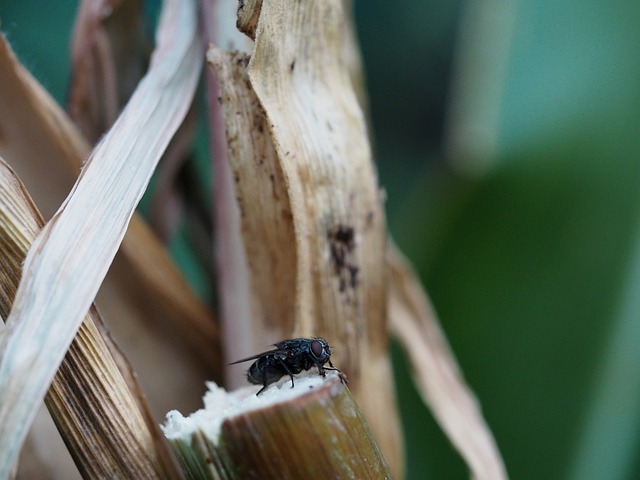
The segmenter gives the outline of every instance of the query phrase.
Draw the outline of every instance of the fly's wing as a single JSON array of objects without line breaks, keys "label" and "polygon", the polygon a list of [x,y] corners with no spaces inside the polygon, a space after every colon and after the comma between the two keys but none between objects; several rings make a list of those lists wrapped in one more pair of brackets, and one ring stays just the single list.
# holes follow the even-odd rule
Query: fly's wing
[{"label": "fly's wing", "polygon": [[297,353],[305,342],[309,342],[311,339],[303,338],[293,338],[295,339],[284,340],[273,345],[275,349],[257,354],[231,363],[230,365],[258,359],[266,355],[279,354],[285,357],[289,357]]},{"label": "fly's wing", "polygon": [[260,358],[266,355],[275,354],[281,352],[281,349],[277,348],[272,350],[263,352],[246,358],[229,363],[229,365],[231,365],[241,363],[252,360],[255,360]]},{"label": "fly's wing", "polygon": [[285,351],[299,349],[304,345],[309,343],[314,339],[304,338],[296,338],[292,339],[284,340],[273,345],[279,350],[287,350]]}]

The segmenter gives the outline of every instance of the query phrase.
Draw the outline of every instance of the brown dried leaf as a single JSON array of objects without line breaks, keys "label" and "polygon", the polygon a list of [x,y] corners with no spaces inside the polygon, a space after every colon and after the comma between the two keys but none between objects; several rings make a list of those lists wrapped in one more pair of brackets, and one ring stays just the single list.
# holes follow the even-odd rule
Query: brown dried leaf
[{"label": "brown dried leaf", "polygon": [[390,327],[392,332],[400,341],[409,357],[413,370],[414,381],[425,402],[429,406],[440,425],[466,462],[473,478],[480,480],[507,479],[505,468],[491,432],[484,420],[475,396],[465,382],[453,354],[439,325],[433,309],[416,276],[394,245],[389,248],[388,259],[390,274]]},{"label": "brown dried leaf", "polygon": [[[0,118],[0,154],[16,171],[29,190],[34,193],[34,199],[46,218],[50,217],[63,201],[80,169],[81,162],[89,153],[91,148],[51,97],[18,61],[4,36],[0,36],[0,111],[5,112]],[[68,160],[73,159],[73,174],[62,167]],[[29,166],[20,159],[29,159]]]},{"label": "brown dried leaf", "polygon": [[263,1],[264,0],[241,0],[238,2],[237,21],[236,25],[239,31],[245,34],[254,41]]},{"label": "brown dried leaf", "polygon": [[[249,324],[247,330],[255,332],[265,332],[268,337],[278,339],[290,334],[294,329],[295,294],[292,283],[286,279],[295,279],[297,269],[293,220],[282,171],[273,143],[265,115],[249,83],[246,70],[249,59],[248,55],[237,52],[226,52],[214,47],[209,50],[207,57],[217,73],[220,86],[220,101],[225,114],[228,150],[227,154],[234,182],[234,189],[240,212],[240,224],[250,272],[249,280],[253,294],[248,299],[251,309],[251,315],[242,321]],[[260,339],[257,343],[250,345],[248,350],[265,347]],[[227,345],[231,351],[239,352],[240,346]]]},{"label": "brown dried leaf", "polygon": [[93,143],[111,126],[146,70],[151,46],[141,14],[143,3],[139,0],[83,0],[80,5],[74,28],[71,46],[72,76],[69,94],[68,109],[71,117],[81,129],[86,138]]},{"label": "brown dried leaf", "polygon": [[[97,310],[93,306],[90,313],[86,316],[57,373],[45,398],[45,402],[77,465],[85,478],[109,477],[130,478],[180,478],[165,444],[160,441],[161,436],[157,425],[150,416],[141,392],[124,359],[115,348],[110,348],[111,341],[107,338]],[[0,158],[0,264],[4,265],[0,272],[0,316],[7,318],[17,289],[23,261],[29,247],[45,223],[21,183],[10,168]],[[120,373],[123,367],[126,377]]]}]

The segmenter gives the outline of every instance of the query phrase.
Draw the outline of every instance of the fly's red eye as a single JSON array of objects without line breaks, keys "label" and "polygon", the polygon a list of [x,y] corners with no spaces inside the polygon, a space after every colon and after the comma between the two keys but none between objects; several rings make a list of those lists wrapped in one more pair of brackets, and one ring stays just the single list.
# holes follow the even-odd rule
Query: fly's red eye
[{"label": "fly's red eye", "polygon": [[323,353],[323,346],[321,342],[317,340],[313,340],[311,343],[311,350],[314,356],[316,357],[320,357]]}]

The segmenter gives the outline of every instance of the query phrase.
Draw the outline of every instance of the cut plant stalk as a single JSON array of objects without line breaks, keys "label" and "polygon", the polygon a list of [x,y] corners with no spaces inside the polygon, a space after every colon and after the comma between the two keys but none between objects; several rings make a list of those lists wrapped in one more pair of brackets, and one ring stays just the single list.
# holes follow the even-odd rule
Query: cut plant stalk
[{"label": "cut plant stalk", "polygon": [[338,374],[330,371],[325,379],[312,372],[295,378],[295,388],[290,388],[289,378],[275,386],[271,386],[258,397],[254,394],[258,388],[247,387],[230,394],[213,384],[209,384],[209,391],[205,397],[205,408],[186,418],[174,411],[169,413],[164,429],[189,479],[257,479],[274,480],[316,478],[388,479],[392,477],[386,462],[372,436],[365,418]]}]

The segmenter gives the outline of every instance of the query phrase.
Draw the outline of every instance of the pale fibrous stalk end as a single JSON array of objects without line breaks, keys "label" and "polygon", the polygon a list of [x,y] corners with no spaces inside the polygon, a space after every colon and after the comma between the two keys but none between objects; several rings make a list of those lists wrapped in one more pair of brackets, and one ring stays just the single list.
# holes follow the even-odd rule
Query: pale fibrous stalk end
[{"label": "pale fibrous stalk end", "polygon": [[271,386],[259,396],[255,395],[257,388],[251,387],[228,393],[211,384],[205,408],[186,418],[175,412],[169,413],[167,423],[163,428],[188,478],[225,479],[230,478],[259,479],[308,478],[392,478],[387,464],[371,434],[368,424],[338,372],[328,372],[325,379],[312,372],[296,379],[292,389],[288,378],[279,386]]}]

